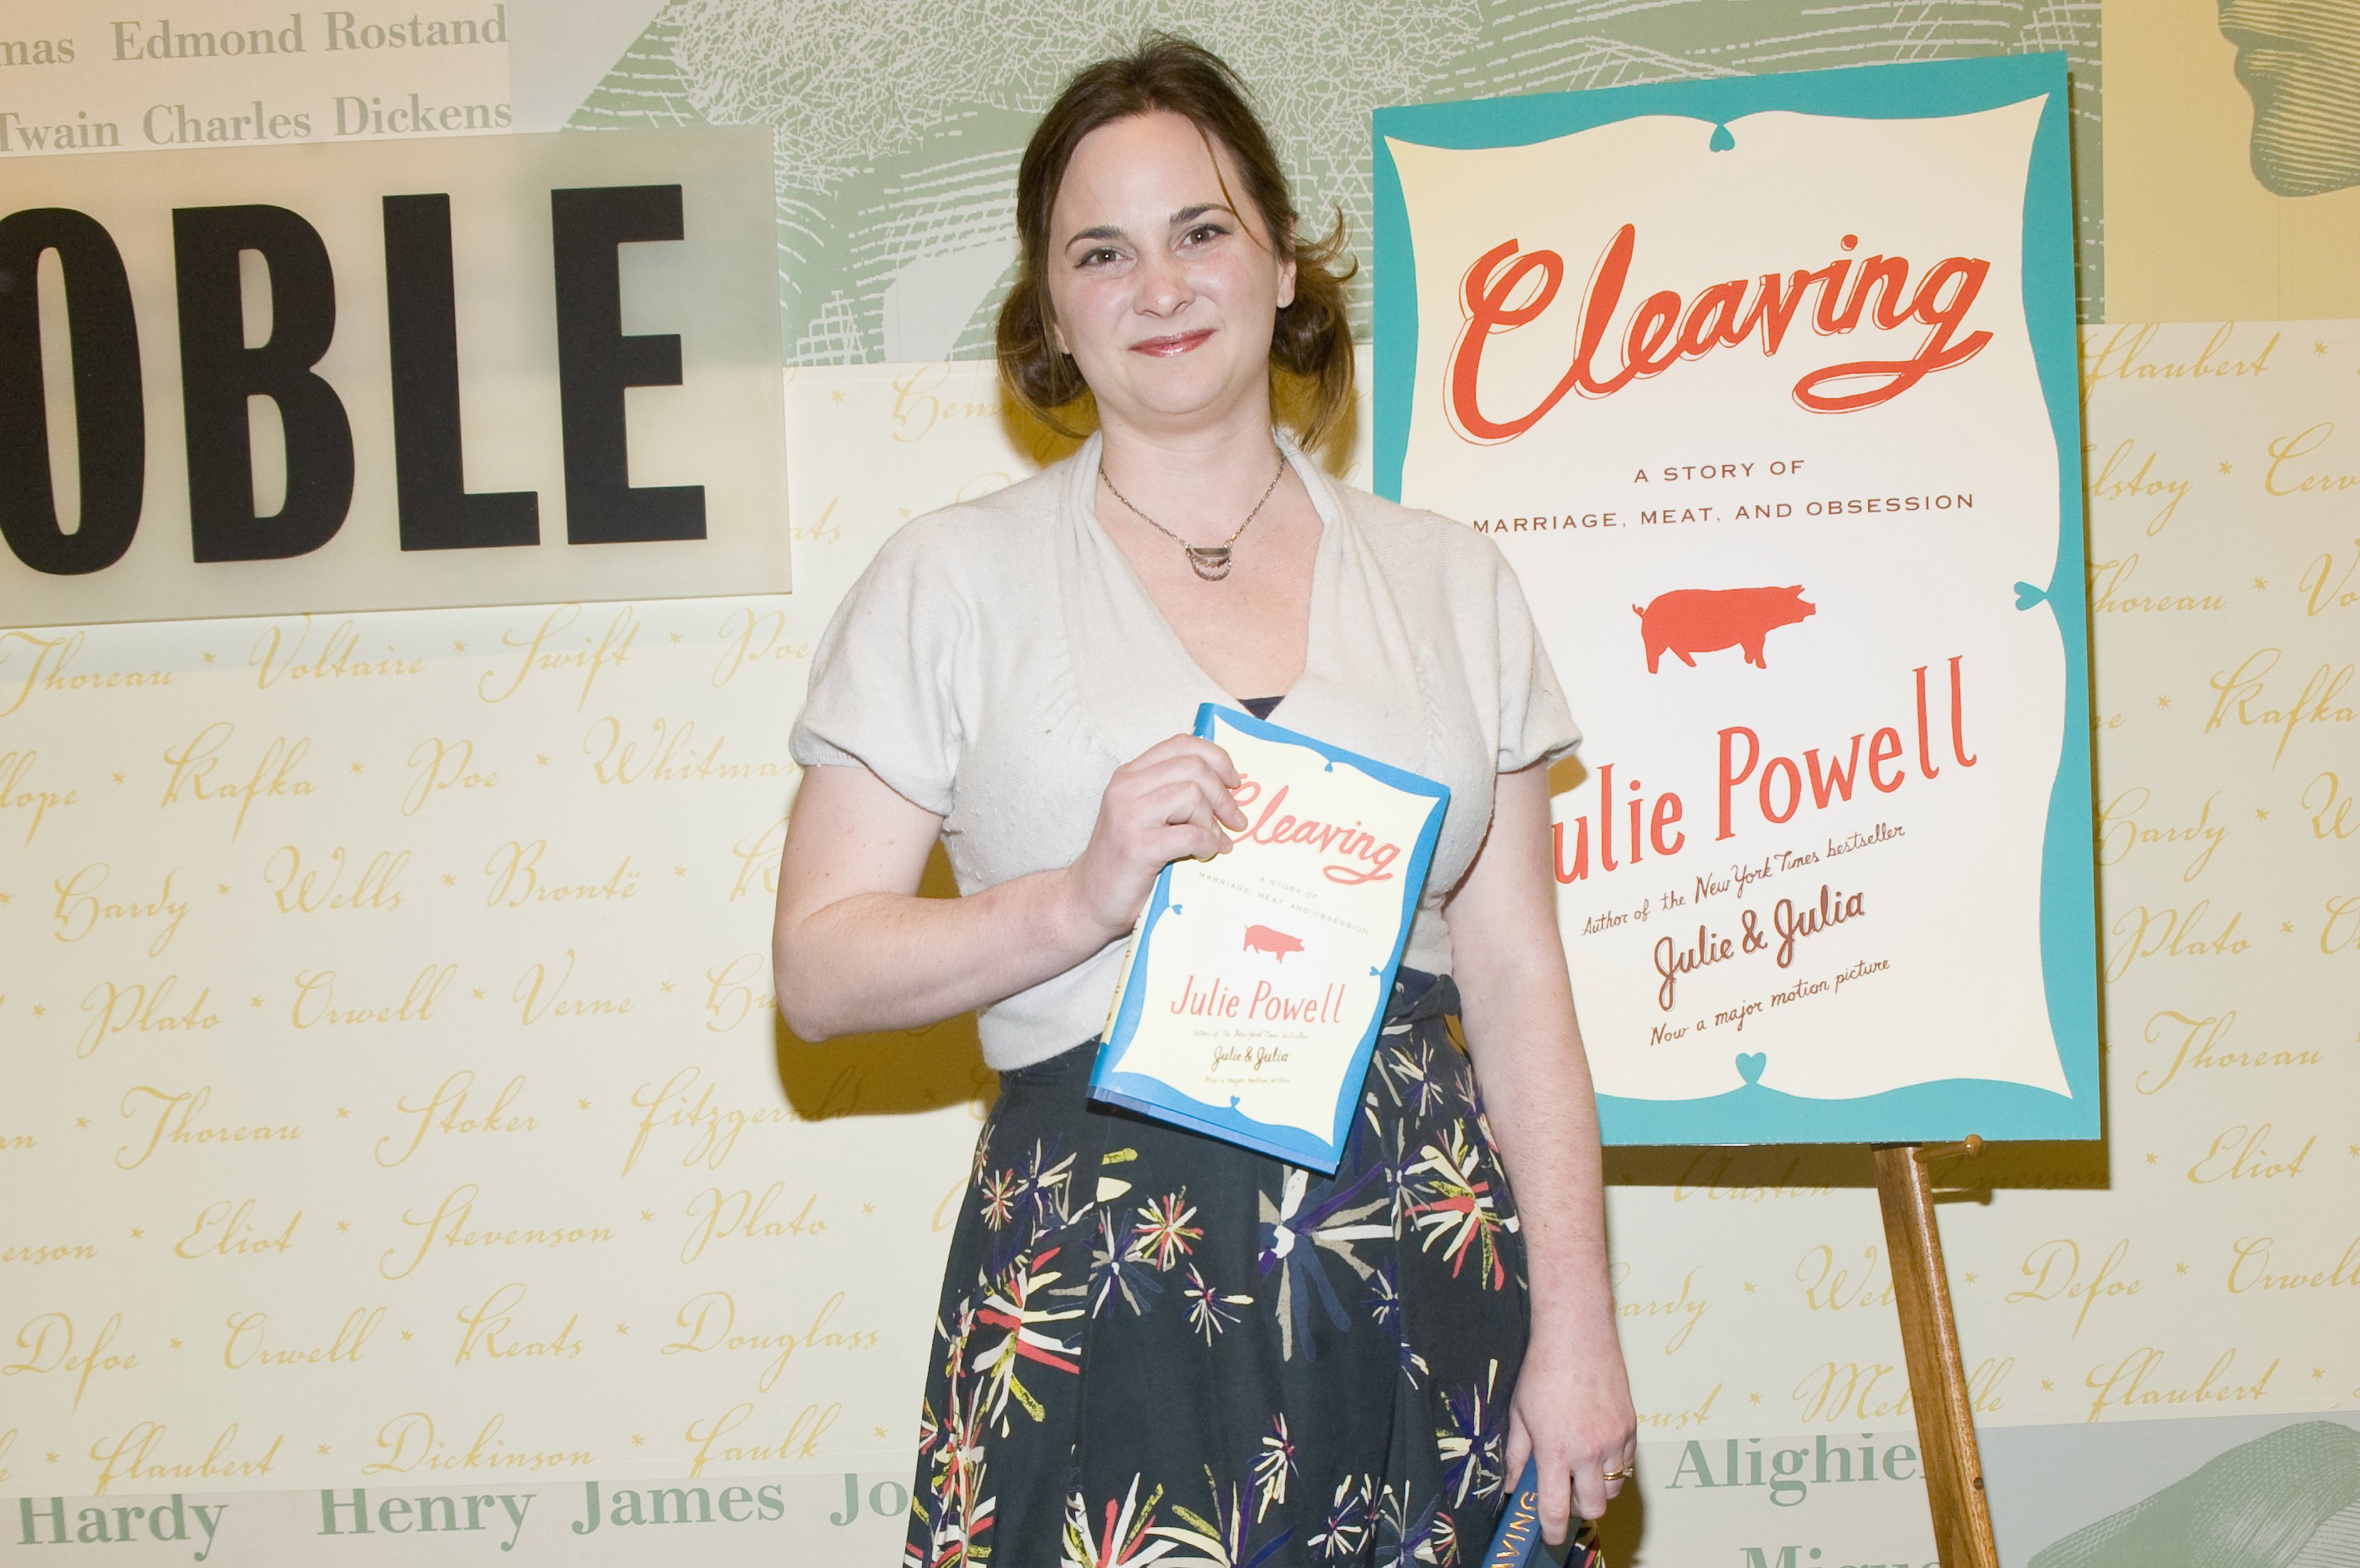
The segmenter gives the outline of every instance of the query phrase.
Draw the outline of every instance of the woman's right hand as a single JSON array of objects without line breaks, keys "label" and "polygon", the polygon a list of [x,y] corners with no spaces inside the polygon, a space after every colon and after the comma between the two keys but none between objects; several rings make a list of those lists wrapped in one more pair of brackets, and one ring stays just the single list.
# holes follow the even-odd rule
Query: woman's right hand
[{"label": "woman's right hand", "polygon": [[1116,769],[1109,781],[1087,848],[1065,871],[1067,897],[1077,915],[1109,942],[1131,931],[1162,867],[1183,856],[1208,859],[1230,849],[1230,833],[1244,831],[1249,821],[1230,795],[1242,780],[1225,751],[1208,741],[1185,735],[1172,736]]}]

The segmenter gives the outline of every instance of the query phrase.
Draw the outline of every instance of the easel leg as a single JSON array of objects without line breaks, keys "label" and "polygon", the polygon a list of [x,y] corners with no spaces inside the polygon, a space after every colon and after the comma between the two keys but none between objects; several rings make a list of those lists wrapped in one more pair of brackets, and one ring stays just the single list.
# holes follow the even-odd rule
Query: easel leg
[{"label": "easel leg", "polygon": [[1878,1146],[1874,1154],[1894,1286],[1938,1549],[1943,1568],[1999,1568],[1926,1160],[1950,1153],[1972,1153],[1981,1147],[1980,1140],[1939,1151],[1915,1145]]}]

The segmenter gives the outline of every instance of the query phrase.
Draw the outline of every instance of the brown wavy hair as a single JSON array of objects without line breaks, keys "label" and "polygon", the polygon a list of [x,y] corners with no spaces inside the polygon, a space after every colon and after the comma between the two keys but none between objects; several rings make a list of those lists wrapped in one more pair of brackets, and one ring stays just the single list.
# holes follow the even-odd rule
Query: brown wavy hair
[{"label": "brown wavy hair", "polygon": [[1095,421],[1086,382],[1071,358],[1054,349],[1050,336],[1047,278],[1050,213],[1075,148],[1088,133],[1109,123],[1160,110],[1179,114],[1229,149],[1273,242],[1297,265],[1295,299],[1277,312],[1270,351],[1274,401],[1311,449],[1335,431],[1354,397],[1354,359],[1343,288],[1355,270],[1340,211],[1328,237],[1307,245],[1299,239],[1297,212],[1269,135],[1248,103],[1249,91],[1229,64],[1197,44],[1168,34],[1151,34],[1131,53],[1100,60],[1076,72],[1046,113],[1026,147],[1018,172],[1016,214],[1021,245],[1020,273],[1003,302],[997,322],[997,354],[1002,383],[1012,398],[1054,431],[1077,438]]}]

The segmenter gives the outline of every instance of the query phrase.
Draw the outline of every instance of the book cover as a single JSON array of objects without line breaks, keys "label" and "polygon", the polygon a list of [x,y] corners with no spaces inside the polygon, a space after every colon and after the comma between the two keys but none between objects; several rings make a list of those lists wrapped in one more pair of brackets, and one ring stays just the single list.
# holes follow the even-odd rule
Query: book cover
[{"label": "book cover", "polygon": [[1177,860],[1159,875],[1135,933],[1093,1073],[1092,1097],[1328,1172],[1337,1168],[1449,798],[1446,786],[1229,708],[1203,704],[1193,732],[1226,749],[1244,779],[1235,797],[1249,822],[1229,853],[1210,861]]},{"label": "book cover", "polygon": [[1604,1568],[1604,1560],[1590,1521],[1576,1520],[1566,1544],[1551,1548],[1545,1540],[1539,1515],[1537,1466],[1529,1458],[1482,1561],[1484,1568],[1532,1568],[1542,1563],[1551,1568]]}]

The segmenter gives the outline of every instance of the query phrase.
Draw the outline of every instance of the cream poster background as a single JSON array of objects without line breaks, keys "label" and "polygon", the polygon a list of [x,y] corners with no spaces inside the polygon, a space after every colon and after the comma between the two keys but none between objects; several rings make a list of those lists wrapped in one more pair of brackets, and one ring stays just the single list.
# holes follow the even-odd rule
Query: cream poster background
[{"label": "cream poster background", "polygon": [[979,391],[924,369],[792,385],[795,427],[836,456],[793,501],[807,592],[786,597],[15,632],[2,648],[7,964],[0,1026],[7,1043],[5,1399],[5,1487],[96,1494],[566,1478],[878,1468],[906,1486],[926,1316],[984,1079],[967,1027],[814,1050],[782,1047],[766,971],[774,868],[792,779],[784,743],[819,623],[878,540],[907,514],[1008,476],[1003,441],[959,442]]}]

